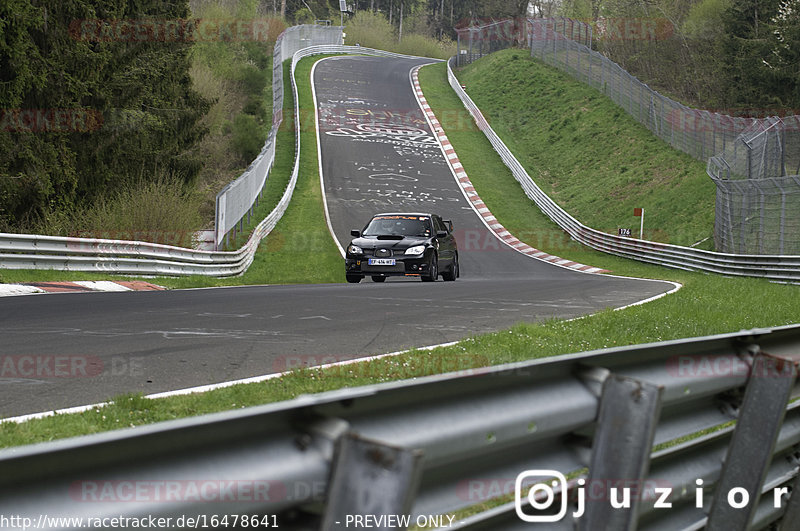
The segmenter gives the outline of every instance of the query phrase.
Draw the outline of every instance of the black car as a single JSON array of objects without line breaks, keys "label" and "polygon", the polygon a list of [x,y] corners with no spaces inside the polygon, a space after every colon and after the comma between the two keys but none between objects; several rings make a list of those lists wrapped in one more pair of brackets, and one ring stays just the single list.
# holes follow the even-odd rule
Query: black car
[{"label": "black car", "polygon": [[434,214],[414,213],[385,213],[375,215],[362,231],[352,230],[353,239],[346,249],[345,268],[347,282],[357,283],[366,276],[370,276],[374,282],[383,282],[388,276],[404,276],[419,277],[424,281],[434,281],[441,275],[444,280],[453,281],[459,276],[458,253],[456,241],[453,235],[452,222]]}]

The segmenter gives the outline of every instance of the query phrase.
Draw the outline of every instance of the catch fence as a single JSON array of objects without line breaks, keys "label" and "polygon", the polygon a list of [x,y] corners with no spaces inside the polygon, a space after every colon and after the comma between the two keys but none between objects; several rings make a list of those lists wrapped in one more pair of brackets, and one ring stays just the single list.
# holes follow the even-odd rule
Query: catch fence
[{"label": "catch fence", "polygon": [[800,207],[800,116],[757,118],[736,117],[688,107],[656,92],[602,54],[592,49],[592,28],[579,20],[559,19],[528,19],[526,27],[515,21],[505,21],[459,30],[459,53],[457,64],[463,66],[493,51],[514,46],[527,46],[533,56],[596,88],[615,102],[662,140],[699,160],[708,161],[708,174],[717,186],[715,233],[716,250],[725,253],[750,254],[800,254]]},{"label": "catch fence", "polygon": [[215,247],[218,247],[231,231],[235,232],[238,223],[239,230],[243,230],[246,216],[248,223],[266,182],[268,174],[274,162],[276,136],[283,119],[283,62],[290,58],[299,50],[313,46],[326,45],[341,45],[343,41],[341,26],[302,25],[288,28],[279,36],[274,47],[273,58],[273,113],[272,126],[267,139],[259,155],[250,165],[240,177],[230,183],[217,194],[215,210]]}]

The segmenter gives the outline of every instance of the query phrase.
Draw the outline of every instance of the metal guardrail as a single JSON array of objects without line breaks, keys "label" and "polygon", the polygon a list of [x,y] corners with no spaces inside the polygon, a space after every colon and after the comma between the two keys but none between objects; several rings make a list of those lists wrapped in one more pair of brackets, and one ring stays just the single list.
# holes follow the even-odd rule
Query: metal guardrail
[{"label": "metal guardrail", "polygon": [[736,276],[761,277],[781,281],[800,281],[800,255],[742,255],[721,253],[650,241],[633,239],[605,233],[583,225],[568,213],[539,188],[523,167],[487,122],[477,106],[462,88],[452,69],[454,57],[448,63],[448,79],[451,86],[475,120],[479,128],[486,136],[498,154],[520,184],[529,198],[549,217],[575,240],[596,250],[636,260],[684,270],[698,270]]},{"label": "metal guardrail", "polygon": [[[278,205],[255,229],[247,243],[237,251],[203,251],[149,242],[0,233],[0,267],[7,269],[50,269],[72,271],[144,275],[163,275],[174,276],[187,275],[230,276],[242,274],[252,262],[260,241],[272,231],[283,215],[290,201],[297,181],[299,169],[300,136],[296,134],[295,159],[290,180]],[[361,47],[338,45],[322,45],[305,48],[292,55],[291,79],[295,100],[295,115],[299,121],[296,83],[294,77],[296,66],[300,59],[313,55],[343,53],[396,57],[412,57],[404,55]]]},{"label": "metal guardrail", "polygon": [[[774,490],[792,487],[799,493],[800,403],[789,400],[796,395],[800,324],[784,327],[602,350],[299,397],[292,401],[0,451],[0,515],[88,518],[205,517],[230,514],[274,515],[281,528],[343,530],[348,516],[410,515],[413,521],[424,516],[448,514],[513,495],[518,474],[533,469],[551,469],[570,478],[553,491],[568,494],[567,518],[548,524],[548,529],[719,529],[730,531],[764,528],[783,518],[783,530],[793,529],[800,512],[800,495],[783,490],[776,508]],[[517,515],[513,502],[454,522],[451,529],[530,529]],[[614,489],[632,488],[629,508],[611,509]],[[583,488],[585,513],[576,521],[571,517]],[[656,499],[668,489],[669,509]],[[741,509],[731,508],[746,495],[751,502]],[[519,492],[524,501],[532,483],[525,482]]]},{"label": "metal guardrail", "polygon": [[259,155],[241,175],[222,189],[216,196],[215,209],[215,246],[219,245],[223,239],[227,240],[228,233],[235,230],[237,224],[244,225],[244,217],[248,216],[248,222],[265,184],[270,170],[274,162],[276,134],[283,120],[283,63],[301,49],[322,45],[341,45],[343,40],[342,27],[311,25],[298,25],[286,29],[277,39],[273,52],[273,123],[267,139]]}]

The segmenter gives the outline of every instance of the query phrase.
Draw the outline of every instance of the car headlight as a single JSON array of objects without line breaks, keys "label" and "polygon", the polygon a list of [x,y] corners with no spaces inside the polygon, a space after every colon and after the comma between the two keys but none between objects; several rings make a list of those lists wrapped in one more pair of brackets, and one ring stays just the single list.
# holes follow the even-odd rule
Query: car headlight
[{"label": "car headlight", "polygon": [[425,249],[425,245],[419,245],[408,248],[405,252],[406,255],[419,255],[424,253]]},{"label": "car headlight", "polygon": [[363,254],[363,250],[359,246],[353,245],[352,244],[348,246],[347,251],[348,254]]}]

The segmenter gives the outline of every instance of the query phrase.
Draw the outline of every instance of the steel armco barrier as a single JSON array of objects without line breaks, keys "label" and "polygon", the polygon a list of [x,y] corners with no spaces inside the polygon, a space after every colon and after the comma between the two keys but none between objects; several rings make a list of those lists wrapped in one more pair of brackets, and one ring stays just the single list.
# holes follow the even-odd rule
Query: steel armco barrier
[{"label": "steel armco barrier", "polygon": [[[344,529],[347,515],[442,515],[498,499],[512,501],[516,476],[526,470],[554,470],[567,476],[568,516],[546,529],[717,529],[729,531],[764,528],[784,518],[783,530],[796,529],[799,503],[798,457],[800,448],[800,402],[795,401],[800,325],[602,350],[299,397],[291,401],[0,451],[0,515],[82,517],[178,517],[182,515],[275,514],[282,529]],[[529,529],[517,516],[513,502],[454,522],[455,529]],[[632,489],[629,508],[611,509],[612,487]],[[572,517],[583,480],[585,513],[576,522]],[[744,509],[732,509],[728,493],[737,504],[745,496],[751,501]],[[307,517],[305,526],[290,518],[290,513]],[[667,507],[657,499],[668,490]],[[698,480],[703,482],[698,506]]]},{"label": "steel armco barrier", "polygon": [[575,240],[594,249],[623,257],[673,268],[704,271],[737,276],[761,277],[781,281],[800,281],[800,256],[776,255],[742,255],[721,253],[650,241],[627,238],[605,233],[583,225],[558,205],[542,191],[488,123],[477,106],[462,88],[452,69],[454,57],[448,63],[448,79],[451,86],[475,120],[479,128],[486,136],[495,150],[520,184],[529,198],[552,220]]},{"label": "steel armco barrier", "polygon": [[[11,269],[53,269],[58,270],[125,274],[178,276],[183,275],[228,276],[242,274],[252,262],[260,242],[272,231],[283,215],[291,199],[297,181],[299,168],[300,135],[296,134],[295,159],[290,180],[278,205],[255,229],[247,243],[237,251],[203,251],[149,242],[0,233],[0,268]],[[295,100],[295,115],[299,121],[296,83],[294,77],[296,66],[300,59],[313,55],[324,54],[355,54],[395,57],[412,57],[404,55],[361,47],[338,45],[320,45],[303,49],[292,54],[291,79]]]}]

